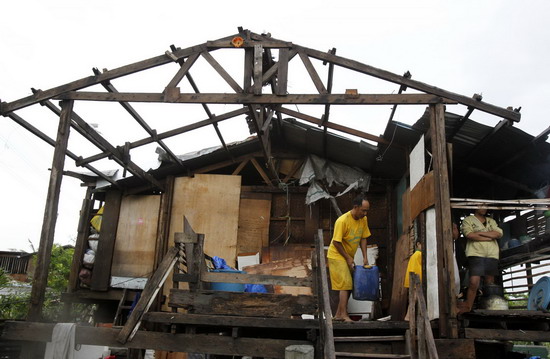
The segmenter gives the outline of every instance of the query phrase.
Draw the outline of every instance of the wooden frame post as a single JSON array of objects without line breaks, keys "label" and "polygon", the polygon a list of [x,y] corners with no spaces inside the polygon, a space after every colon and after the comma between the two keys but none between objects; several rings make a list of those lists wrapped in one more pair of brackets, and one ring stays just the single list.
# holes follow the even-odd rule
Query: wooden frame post
[{"label": "wooden frame post", "polygon": [[44,302],[51,256],[51,252],[53,245],[59,202],[59,197],[65,158],[65,154],[67,150],[72,112],[74,101],[62,101],[61,104],[62,109],[58,129],[55,147],[45,208],[36,267],[31,296],[31,301],[27,319],[30,321],[38,321],[42,314],[42,307]]},{"label": "wooden frame post", "polygon": [[458,338],[455,288],[454,279],[452,224],[449,181],[445,129],[445,108],[443,104],[430,105],[430,125],[435,182],[434,184],[435,196],[436,226],[436,236],[438,257],[439,295],[439,329],[441,337]]}]

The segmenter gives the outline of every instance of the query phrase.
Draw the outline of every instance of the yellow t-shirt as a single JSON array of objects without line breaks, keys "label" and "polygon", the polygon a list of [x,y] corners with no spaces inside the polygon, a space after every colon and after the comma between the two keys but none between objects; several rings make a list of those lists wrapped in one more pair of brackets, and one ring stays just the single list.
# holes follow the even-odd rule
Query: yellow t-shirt
[{"label": "yellow t-shirt", "polygon": [[[487,241],[476,241],[468,239],[465,252],[466,256],[473,256],[491,258],[499,259],[499,246],[497,240]],[[489,217],[486,217],[485,224],[481,223],[474,215],[470,215],[463,220],[461,230],[465,237],[472,232],[485,232],[496,231],[503,234],[502,228],[499,228],[495,220]]]},{"label": "yellow t-shirt", "polygon": [[336,220],[332,240],[328,250],[327,257],[332,259],[345,260],[345,259],[338,251],[333,244],[333,242],[341,242],[346,252],[353,258],[360,243],[361,238],[366,238],[371,235],[366,216],[359,220],[355,220],[349,211],[341,216]]},{"label": "yellow t-shirt", "polygon": [[410,277],[409,273],[412,272],[418,275],[421,281],[422,281],[422,252],[417,250],[417,251],[412,254],[409,260],[404,281],[404,286],[405,288],[409,288],[409,283]]}]

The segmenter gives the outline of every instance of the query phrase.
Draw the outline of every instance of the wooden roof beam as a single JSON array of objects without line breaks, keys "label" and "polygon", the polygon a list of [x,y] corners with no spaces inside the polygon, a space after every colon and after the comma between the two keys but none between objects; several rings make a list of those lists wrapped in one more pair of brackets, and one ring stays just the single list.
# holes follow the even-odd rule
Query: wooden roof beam
[{"label": "wooden roof beam", "polygon": [[[250,116],[252,120],[254,128],[260,141],[262,151],[265,161],[267,167],[274,180],[280,181],[277,172],[274,167],[271,154],[271,147],[269,135],[269,126],[264,128],[265,119],[265,110],[264,106],[259,106],[259,113],[253,105],[248,105]],[[273,185],[271,180],[266,181],[268,185]]]},{"label": "wooden roof beam", "polygon": [[[458,122],[450,133],[449,132],[447,140],[451,143],[453,139],[463,126],[470,116],[473,113],[474,109],[473,107],[469,106],[467,111],[465,115],[460,118]],[[478,94],[474,94],[473,97],[476,101],[481,101],[482,99],[482,95]]]},{"label": "wooden roof beam", "polygon": [[[55,147],[55,141],[16,114],[12,112],[7,115],[10,118],[28,131],[41,139],[53,147]],[[118,183],[111,178],[106,175],[89,164],[85,164],[84,167],[110,183],[116,187],[119,187]],[[80,158],[75,154],[67,149],[66,151],[66,155],[76,162]]]},{"label": "wooden roof beam", "polygon": [[214,93],[202,94],[172,93],[168,96],[163,93],[110,93],[81,91],[75,92],[71,91],[55,96],[56,99],[64,99],[96,101],[168,103],[203,103],[257,105],[266,104],[313,104],[352,105],[390,105],[394,104],[409,105],[421,105],[441,103],[450,104],[455,104],[458,102],[430,94],[359,94],[355,95],[343,94],[289,94],[285,96],[270,94],[257,95],[242,93]]},{"label": "wooden roof beam", "polygon": [[[190,58],[186,61],[183,59],[177,60],[181,67],[176,76],[178,77],[184,75],[188,80],[195,93],[200,93],[199,89],[189,71],[190,68],[195,61],[199,54],[197,54],[197,57]],[[230,152],[218,126],[217,122],[213,122],[212,124],[219,139],[226,152],[231,159],[232,157]],[[211,119],[215,116],[210,110],[207,104],[201,104],[206,113],[209,118]],[[171,47],[172,51],[176,51],[178,50],[173,44]],[[170,87],[176,78],[174,78],[168,85],[167,87]],[[182,79],[180,78],[174,86]],[[183,68],[187,67],[187,69]],[[184,69],[184,71],[180,70]]]},{"label": "wooden roof beam", "polygon": [[[72,110],[71,117],[71,126],[92,143],[102,150],[108,152],[117,163],[125,169],[129,170],[132,174],[150,183],[160,189],[164,190],[164,185],[152,176],[142,169],[129,159],[129,154],[127,155],[112,145],[98,133],[85,121]],[[48,100],[46,100],[41,102],[54,113],[61,113],[60,109]],[[129,147],[126,145],[127,149],[129,152]],[[79,160],[76,165],[80,165]]]},{"label": "wooden roof beam", "polygon": [[[188,132],[192,130],[210,125],[214,122],[220,122],[243,114],[248,113],[248,108],[242,108],[224,114],[188,125],[184,126],[158,134],[157,135],[157,139],[164,139]],[[77,161],[77,165],[81,165],[93,162],[101,159],[106,158],[110,155],[110,152],[106,151],[105,152]],[[155,142],[151,137],[148,137],[128,144],[130,149],[135,148]]]},{"label": "wooden roof beam", "polygon": [[[394,104],[394,105],[392,108],[388,122],[388,126],[393,120],[393,118],[395,114],[397,106],[397,104]],[[399,87],[398,94],[402,94],[407,88],[407,86],[403,85],[402,85]],[[410,79],[412,76],[410,72],[408,71],[406,71],[403,75],[404,78],[406,78]]]},{"label": "wooden roof beam", "polygon": [[[162,140],[156,139],[157,135],[156,130],[153,130],[134,108],[128,103],[124,102],[119,102],[122,107],[132,116],[145,131],[149,134],[174,161],[182,167],[185,168],[185,167],[181,161]],[[101,83],[104,88],[110,93],[118,93],[118,91],[110,81],[106,81]],[[97,68],[93,68],[94,75],[98,75],[101,73]]]},{"label": "wooden roof beam", "polygon": [[310,59],[307,54],[306,54],[302,51],[298,51],[298,53],[309,75],[313,82],[316,87],[319,94],[327,94],[328,92],[319,76]]},{"label": "wooden roof beam", "polygon": [[242,93],[243,89],[240,86],[231,76],[212,55],[208,52],[202,52],[201,55],[219,74],[229,85],[236,93]]},{"label": "wooden roof beam", "polygon": [[[326,125],[329,128],[352,135],[383,144],[390,145],[390,141],[387,140],[381,137],[377,136],[361,131],[331,122],[327,122]],[[276,110],[287,115],[315,124],[319,126],[322,124],[322,120],[315,117],[282,107],[278,106]],[[391,145],[397,148],[403,149],[402,147],[395,144],[395,143]]]},{"label": "wooden roof beam", "polygon": [[[10,112],[32,105],[59,95],[68,91],[74,91],[95,85],[103,82],[166,64],[174,60],[165,54],[152,58],[124,66],[108,71],[96,76],[90,76],[59,86],[46,90],[40,92],[24,98],[7,103],[3,103],[0,107],[0,114],[5,115]],[[171,54],[177,58],[185,58],[195,53],[203,51],[205,45],[203,44],[176,51]]]},{"label": "wooden roof beam", "polygon": [[[326,103],[324,113],[321,118],[323,127],[323,149],[324,157],[327,157],[327,128],[326,124],[329,120],[330,110],[330,105]],[[333,80],[334,68],[334,64],[330,63],[328,68],[327,89],[327,93],[332,93]],[[333,48],[328,52],[334,55],[336,52],[336,48]],[[327,64],[327,62],[323,62],[323,66]]]},{"label": "wooden roof beam", "polygon": [[521,116],[518,112],[510,110],[480,101],[426,84],[419,81],[408,79],[388,71],[383,70],[352,60],[335,55],[328,54],[316,50],[294,45],[297,50],[303,52],[309,56],[321,60],[333,63],[339,66],[375,77],[402,85],[424,92],[446,98],[488,113],[517,122],[519,122]]}]

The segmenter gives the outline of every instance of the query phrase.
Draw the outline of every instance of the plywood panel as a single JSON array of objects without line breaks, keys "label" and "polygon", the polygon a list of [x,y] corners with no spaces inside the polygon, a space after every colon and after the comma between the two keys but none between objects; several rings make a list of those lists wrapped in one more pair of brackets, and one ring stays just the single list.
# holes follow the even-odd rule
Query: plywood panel
[{"label": "plywood panel", "polygon": [[157,232],[160,195],[153,195],[143,196],[133,195],[122,198],[111,273],[112,276],[133,277],[144,277],[148,276],[152,273],[155,257],[156,236]]},{"label": "plywood panel", "polygon": [[174,193],[170,226],[170,245],[173,245],[174,232],[183,232],[183,216],[187,217],[194,231],[205,235],[205,253],[211,256],[218,256],[224,258],[229,266],[235,267],[237,251],[237,240],[241,183],[241,176],[198,174],[193,177],[184,177],[176,178],[174,185]]},{"label": "plywood panel", "polygon": [[434,171],[430,171],[421,178],[414,188],[410,191],[410,213],[411,219],[415,219],[422,211],[434,205],[435,201],[434,179],[433,172]]},{"label": "plywood panel", "polygon": [[255,253],[260,252],[262,247],[268,247],[268,241],[271,205],[271,199],[241,198],[240,205],[238,225],[237,253]]},{"label": "plywood panel", "polygon": [[[312,273],[311,261],[311,257],[303,257],[299,258],[290,258],[278,260],[267,263],[244,267],[243,270],[250,274],[259,274],[283,276],[302,278],[311,277]],[[278,294],[305,295],[312,295],[312,291],[310,287],[280,286],[276,285],[274,288],[274,292]]]}]

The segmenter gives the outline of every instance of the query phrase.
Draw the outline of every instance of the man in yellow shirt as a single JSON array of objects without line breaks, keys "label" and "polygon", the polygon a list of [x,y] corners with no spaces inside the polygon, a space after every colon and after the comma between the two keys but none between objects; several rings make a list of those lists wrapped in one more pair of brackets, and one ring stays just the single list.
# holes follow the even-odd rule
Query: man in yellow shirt
[{"label": "man in yellow shirt", "polygon": [[327,254],[332,289],[339,291],[339,301],[337,310],[333,319],[339,321],[351,321],[347,311],[347,307],[350,293],[353,287],[352,275],[354,268],[354,257],[359,246],[361,247],[364,265],[368,265],[367,250],[367,239],[371,234],[368,226],[367,215],[370,205],[367,199],[362,195],[355,198],[352,203],[353,207],[350,211],[342,215],[336,220],[332,239]]},{"label": "man in yellow shirt", "polygon": [[494,284],[494,279],[498,272],[499,247],[498,240],[503,236],[503,231],[492,218],[486,216],[487,212],[486,205],[482,205],[476,209],[474,214],[465,218],[461,227],[463,235],[467,238],[466,253],[469,272],[469,284],[466,302],[459,306],[459,314],[471,311],[480,284],[481,278],[483,275],[485,284]]}]

